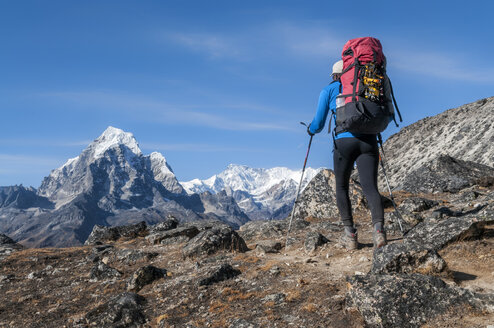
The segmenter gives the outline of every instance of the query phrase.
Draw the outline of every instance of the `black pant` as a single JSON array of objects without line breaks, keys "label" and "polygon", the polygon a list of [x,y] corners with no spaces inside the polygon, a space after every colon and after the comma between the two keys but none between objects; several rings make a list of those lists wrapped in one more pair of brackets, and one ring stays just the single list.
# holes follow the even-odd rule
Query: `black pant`
[{"label": "black pant", "polygon": [[336,184],[336,194],[337,206],[339,210],[342,221],[345,226],[353,226],[353,221],[351,205],[349,197],[349,181],[354,163],[356,160],[361,185],[371,211],[372,219],[373,224],[379,223],[384,224],[384,213],[381,196],[380,196],[377,185],[377,176],[379,160],[379,153],[376,136],[374,135],[367,135],[357,138],[343,138],[335,140],[334,161],[334,168]]}]

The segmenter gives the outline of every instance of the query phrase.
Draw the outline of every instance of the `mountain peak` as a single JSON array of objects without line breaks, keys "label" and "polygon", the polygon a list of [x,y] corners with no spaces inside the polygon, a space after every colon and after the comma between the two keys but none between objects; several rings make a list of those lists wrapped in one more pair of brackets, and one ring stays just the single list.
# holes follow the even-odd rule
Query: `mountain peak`
[{"label": "mountain peak", "polygon": [[154,168],[159,168],[162,174],[169,174],[174,175],[172,168],[170,167],[165,158],[161,153],[157,152],[152,152],[149,156],[154,171],[156,169]]},{"label": "mountain peak", "polygon": [[249,168],[248,166],[239,164],[229,164],[227,167],[227,169],[240,168]]},{"label": "mountain peak", "polygon": [[122,144],[128,147],[131,151],[137,155],[141,155],[142,153],[139,147],[137,142],[132,133],[123,131],[123,130],[110,126],[96,139],[95,139],[91,145],[94,151],[94,156],[98,157],[104,153],[107,150],[113,147],[113,146]]}]

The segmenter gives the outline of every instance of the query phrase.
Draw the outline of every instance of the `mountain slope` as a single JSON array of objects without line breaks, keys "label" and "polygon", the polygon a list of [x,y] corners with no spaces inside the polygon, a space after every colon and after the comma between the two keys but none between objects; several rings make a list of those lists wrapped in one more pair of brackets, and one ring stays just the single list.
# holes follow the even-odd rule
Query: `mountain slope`
[{"label": "mountain slope", "polygon": [[90,144],[78,157],[70,159],[61,167],[52,171],[50,175],[44,179],[38,191],[39,195],[46,197],[60,206],[70,201],[82,193],[91,193],[98,198],[99,206],[108,210],[115,210],[135,207],[140,208],[147,207],[153,204],[154,193],[153,189],[158,189],[160,193],[183,193],[183,190],[168,165],[164,157],[158,153],[153,153],[148,156],[143,156],[137,142],[132,134],[110,126],[104,133]]},{"label": "mountain slope", "polygon": [[441,155],[447,155],[460,160],[470,161],[494,167],[494,126],[493,122],[494,106],[494,97],[484,99],[449,110],[433,117],[428,117],[403,128],[397,133],[391,136],[384,144],[386,158],[389,169],[388,175],[393,186],[399,187],[408,173],[418,169]]},{"label": "mountain slope", "polygon": [[238,227],[249,220],[238,206],[233,198],[227,195],[188,195],[179,183],[165,158],[159,153],[155,152],[147,156],[143,155],[133,134],[109,126],[101,136],[96,139],[78,156],[69,160],[62,166],[54,170],[43,181],[38,190],[15,187],[5,187],[0,190],[0,230],[27,246],[69,246],[83,244],[95,224],[106,225],[120,225],[144,221],[153,224],[162,221],[169,215],[175,216],[179,221],[188,221],[215,218]]}]

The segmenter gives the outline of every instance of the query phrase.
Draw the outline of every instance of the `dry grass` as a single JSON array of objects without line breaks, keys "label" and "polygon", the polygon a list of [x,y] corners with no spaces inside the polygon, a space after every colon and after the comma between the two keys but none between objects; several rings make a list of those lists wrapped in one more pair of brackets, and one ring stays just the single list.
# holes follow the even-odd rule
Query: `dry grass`
[{"label": "dry grass", "polygon": [[272,321],[274,320],[271,319],[269,319],[274,317],[274,312],[272,308],[269,308],[265,310],[264,313],[266,315],[267,315],[269,320]]},{"label": "dry grass", "polygon": [[297,290],[295,291],[290,291],[286,294],[286,298],[284,299],[288,302],[292,302],[299,299],[301,297],[301,293]]},{"label": "dry grass", "polygon": [[231,303],[232,302],[240,300],[246,300],[255,297],[259,296],[259,293],[253,292],[245,293],[239,290],[228,287],[227,287],[222,290],[221,295],[225,297],[228,296],[227,301]]},{"label": "dry grass", "polygon": [[234,301],[250,299],[251,298],[256,297],[257,293],[251,292],[247,293],[242,293],[235,295],[233,295],[227,298],[228,302],[234,302]]},{"label": "dry grass", "polygon": [[205,327],[206,325],[206,320],[202,318],[194,320],[194,324],[198,327]]},{"label": "dry grass", "polygon": [[218,328],[220,328],[227,327],[227,323],[225,318],[222,318],[218,320],[211,323],[211,327]]},{"label": "dry grass", "polygon": [[302,310],[306,312],[313,313],[317,311],[318,307],[316,304],[312,303],[308,303],[302,306]]},{"label": "dry grass", "polygon": [[164,314],[159,316],[154,320],[156,325],[159,325],[162,321],[167,320],[171,317],[169,314]]},{"label": "dry grass", "polygon": [[241,254],[240,254],[235,257],[234,258],[235,261],[239,261],[252,264],[255,264],[261,261],[261,259],[256,256]]},{"label": "dry grass", "polygon": [[222,301],[213,301],[209,308],[209,312],[214,313],[220,314],[225,312],[228,308],[229,310],[229,305],[221,302]]},{"label": "dry grass", "polygon": [[259,270],[264,272],[268,271],[275,265],[279,264],[279,262],[277,261],[270,261],[268,262],[264,265],[258,268]]},{"label": "dry grass", "polygon": [[236,289],[234,289],[230,287],[226,287],[221,291],[221,295],[223,296],[227,296],[241,293],[241,291]]}]

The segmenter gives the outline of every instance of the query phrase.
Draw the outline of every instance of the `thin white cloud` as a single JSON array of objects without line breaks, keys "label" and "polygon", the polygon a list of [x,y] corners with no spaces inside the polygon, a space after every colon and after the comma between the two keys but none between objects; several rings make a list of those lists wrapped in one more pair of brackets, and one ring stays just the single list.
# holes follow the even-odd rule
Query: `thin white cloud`
[{"label": "thin white cloud", "polygon": [[[284,58],[290,56],[312,62],[314,58],[331,60],[339,58],[343,47],[347,40],[334,32],[339,30],[326,22],[312,21],[305,22],[296,24],[292,22],[272,22],[265,25],[238,31],[226,31],[219,33],[176,33],[169,40],[198,52],[202,52],[211,58],[239,60],[249,59],[254,60],[265,58]],[[432,49],[429,45],[419,44],[403,46],[401,41],[393,41],[391,35],[386,41],[386,46],[392,46],[385,51],[390,60],[389,65],[400,70],[431,77],[447,80],[464,81],[476,83],[494,83],[494,67],[486,60],[479,58],[477,66],[472,54],[464,53],[461,57],[456,50],[447,49],[439,51],[425,51],[421,49]],[[350,34],[346,31],[344,35]]]},{"label": "thin white cloud", "polygon": [[141,148],[148,150],[155,151],[174,151],[197,152],[265,152],[259,148],[253,149],[242,147],[233,147],[209,144],[191,143],[164,144],[164,143],[146,143],[141,144]]},{"label": "thin white cloud", "polygon": [[93,141],[89,140],[71,141],[62,141],[47,139],[42,139],[36,138],[38,139],[0,139],[0,145],[15,146],[19,147],[26,146],[33,146],[54,147],[77,147],[86,146]]},{"label": "thin white cloud", "polygon": [[[276,114],[282,115],[281,110],[267,106],[248,103],[240,103],[229,107],[229,103],[198,105],[199,104],[176,105],[159,101],[155,101],[141,96],[127,95],[110,92],[59,92],[45,93],[40,96],[54,98],[101,110],[116,111],[130,115],[136,120],[157,122],[168,125],[181,123],[196,126],[206,127],[223,130],[238,131],[259,131],[263,130],[284,131],[295,131],[288,121],[277,120],[276,124],[266,123],[272,121],[265,116],[270,118]],[[263,112],[266,122],[243,118],[250,115],[252,111]]]},{"label": "thin white cloud", "polygon": [[59,100],[66,101],[87,107],[93,107],[98,106],[98,111],[102,108],[109,110],[115,109],[119,111],[125,111],[129,110],[134,111],[140,108],[144,108],[148,110],[153,109],[167,107],[171,107],[171,104],[167,104],[161,101],[153,101],[143,96],[135,95],[130,96],[126,93],[119,93],[111,90],[97,91],[92,90],[88,91],[74,91],[52,92],[37,93],[36,95],[45,98],[51,98]]},{"label": "thin white cloud", "polygon": [[387,52],[388,61],[390,66],[399,70],[428,77],[437,78],[447,80],[463,81],[474,83],[494,83],[494,65],[483,65],[489,61],[479,60],[480,67],[475,64],[475,60],[471,58],[466,59],[464,55],[453,52],[425,51],[421,50],[430,48],[424,45],[405,48],[395,48]]},{"label": "thin white cloud", "polygon": [[239,31],[205,32],[198,33],[190,32],[163,33],[165,40],[180,45],[193,51],[205,54],[208,58],[215,59],[252,60],[262,58],[284,58],[288,55],[299,57],[338,57],[345,40],[332,34],[327,24],[319,22],[305,22],[301,24],[296,24],[289,22],[274,22]]},{"label": "thin white cloud", "polygon": [[333,30],[328,26],[319,22],[311,22],[303,24],[285,23],[274,24],[271,28],[271,36],[275,39],[279,40],[281,50],[287,51],[293,55],[301,57],[309,57],[336,58],[340,56],[342,47],[346,41],[340,37],[335,36],[329,31]]},{"label": "thin white cloud", "polygon": [[46,167],[47,166],[52,168],[58,165],[62,162],[60,159],[40,156],[23,155],[15,154],[0,154],[0,160],[2,169],[6,169],[10,170],[16,166],[28,166],[33,167],[38,166],[42,166]]},{"label": "thin white cloud", "polygon": [[161,122],[172,123],[183,123],[188,125],[203,126],[222,130],[241,131],[258,131],[263,130],[286,131],[294,131],[294,128],[289,125],[285,122],[278,122],[275,124],[262,122],[246,121],[240,118],[227,117],[222,115],[203,112],[178,110],[169,110],[163,113]]},{"label": "thin white cloud", "polygon": [[217,59],[228,57],[242,58],[243,57],[240,44],[234,39],[225,36],[205,33],[174,33],[165,35],[169,40],[188,48],[192,50],[206,53],[209,57]]}]

